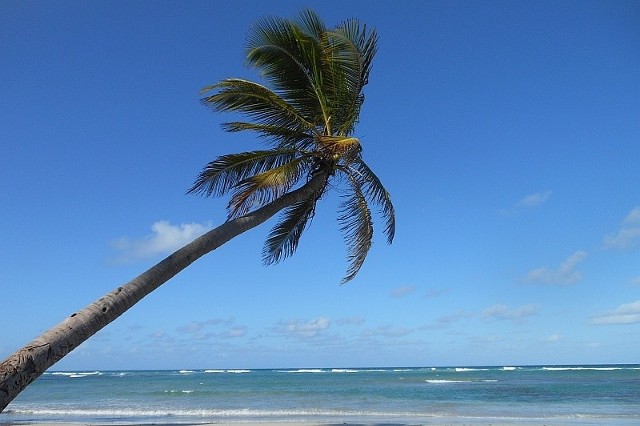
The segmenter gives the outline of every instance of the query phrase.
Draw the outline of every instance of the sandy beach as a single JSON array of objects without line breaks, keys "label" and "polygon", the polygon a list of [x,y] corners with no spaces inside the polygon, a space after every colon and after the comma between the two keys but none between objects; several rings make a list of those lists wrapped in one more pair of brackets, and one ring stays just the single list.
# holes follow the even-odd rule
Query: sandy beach
[{"label": "sandy beach", "polygon": [[184,423],[167,421],[166,423],[137,423],[133,424],[117,423],[83,423],[61,422],[45,422],[31,423],[27,422],[11,423],[0,422],[1,426],[129,426],[219,426],[223,425],[238,426],[423,426],[542,426],[573,426],[586,425],[630,426],[636,424],[618,419],[603,419],[596,421],[592,419],[587,420],[581,419],[556,421],[528,420],[506,421],[502,420],[490,421],[486,419],[472,419],[462,418],[458,419],[450,418],[445,421],[441,419],[434,419],[434,421],[410,423],[388,421],[382,422],[333,423],[292,421],[266,422],[259,421],[251,422],[244,421],[240,422],[228,421],[197,423]]},{"label": "sandy beach", "polygon": [[[601,422],[561,421],[563,422],[530,421],[506,422],[502,421],[490,422],[486,420],[471,421],[468,419],[447,419],[447,421],[439,421],[415,423],[378,422],[364,423],[337,423],[303,422],[298,421],[292,422],[224,422],[188,424],[182,423],[171,423],[133,424],[121,424],[113,425],[109,424],[109,426],[218,426],[222,425],[239,426],[423,426],[527,426],[561,426],[592,425],[631,425],[631,423],[610,423],[609,421]],[[3,426],[106,426],[102,423],[0,423]]]}]

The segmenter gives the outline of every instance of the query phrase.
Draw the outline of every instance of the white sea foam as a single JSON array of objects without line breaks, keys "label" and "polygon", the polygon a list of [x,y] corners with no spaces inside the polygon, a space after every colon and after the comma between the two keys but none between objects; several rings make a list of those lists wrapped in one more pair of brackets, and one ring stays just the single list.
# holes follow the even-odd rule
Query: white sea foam
[{"label": "white sea foam", "polygon": [[236,374],[249,373],[251,372],[251,370],[243,369],[234,369],[232,370],[226,370],[227,373],[232,373]]},{"label": "white sea foam", "polygon": [[360,370],[350,369],[332,369],[331,372],[336,373],[355,373],[360,372]]},{"label": "white sea foam", "polygon": [[182,374],[190,374],[195,372],[192,370],[188,370],[182,369],[184,370],[179,370],[179,373]]},{"label": "white sea foam", "polygon": [[206,369],[208,370],[204,370],[204,373],[225,373],[225,370],[211,369]]},{"label": "white sea foam", "polygon": [[517,367],[507,366],[502,367],[502,370],[505,371],[513,371],[517,369]]},{"label": "white sea foam", "polygon": [[326,371],[322,369],[298,369],[296,370],[284,370],[285,372],[292,373],[323,373]]},{"label": "white sea foam", "polygon": [[494,379],[476,380],[456,380],[436,379],[428,379],[424,382],[435,384],[461,383],[489,383],[496,382],[499,381]]},{"label": "white sea foam", "polygon": [[92,372],[54,372],[50,373],[51,375],[60,376],[64,376],[72,378],[81,378],[89,376],[98,375],[102,375],[102,373],[98,371],[94,371]]},{"label": "white sea foam", "polygon": [[[434,419],[468,419],[474,422],[485,417],[480,416],[453,414],[445,412],[430,411],[418,413],[407,411],[392,411],[333,409],[281,409],[271,410],[249,409],[164,409],[111,408],[89,409],[39,409],[10,409],[4,412],[10,415],[45,416],[59,416],[103,418],[136,418],[143,422],[154,421],[153,418],[162,418],[163,422],[168,418],[184,418],[178,422],[198,418],[217,423],[225,423],[225,418],[233,421],[243,419],[252,419],[247,422],[256,424],[269,419],[286,422],[278,419],[304,418],[305,417],[320,418],[341,420],[349,416],[359,420],[363,418],[384,419],[395,419],[408,418],[413,420],[418,419],[428,419],[428,425]],[[610,418],[595,414],[562,414],[542,417],[540,419],[567,420],[572,421],[576,419],[599,420]],[[525,416],[511,416],[505,418],[514,421],[521,420],[530,422],[532,418]],[[496,419],[494,416],[486,419]],[[630,419],[636,419],[633,415]]]},{"label": "white sea foam", "polygon": [[488,371],[488,369],[480,368],[473,368],[459,367],[454,369],[457,372],[464,372],[481,371]]},{"label": "white sea foam", "polygon": [[[37,409],[12,409],[7,413],[35,416],[39,415],[46,416],[56,416],[111,417],[115,418],[132,417],[188,417],[211,418],[250,418],[254,419],[261,418],[290,418],[295,416],[304,417],[309,416],[318,417],[322,416],[330,418],[336,416],[370,416],[378,418],[390,417],[395,418],[414,414],[400,411],[381,411],[334,409],[280,409],[272,410],[250,409],[170,409],[128,408],[119,408],[71,409],[57,409],[39,408]],[[420,413],[424,417],[433,417],[438,415],[432,413]]]},{"label": "white sea foam", "polygon": [[618,367],[542,367],[542,370],[551,371],[583,371],[587,370],[596,371],[610,371],[621,370],[624,368]]}]

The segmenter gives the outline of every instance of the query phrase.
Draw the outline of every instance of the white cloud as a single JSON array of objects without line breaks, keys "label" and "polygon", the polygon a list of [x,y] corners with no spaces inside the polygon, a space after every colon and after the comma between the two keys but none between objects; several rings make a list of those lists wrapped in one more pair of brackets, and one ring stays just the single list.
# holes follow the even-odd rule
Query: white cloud
[{"label": "white cloud", "polygon": [[549,336],[548,336],[543,339],[542,338],[543,342],[554,343],[564,340],[564,338],[562,335],[558,334],[553,334]]},{"label": "white cloud", "polygon": [[239,325],[241,326],[235,326],[225,331],[218,335],[219,337],[226,338],[235,338],[242,337],[246,336],[248,330],[248,326]]},{"label": "white cloud", "polygon": [[[233,317],[225,319],[219,318],[211,319],[204,321],[193,321],[185,325],[176,328],[176,332],[180,334],[185,335],[190,339],[203,341],[212,339],[213,338],[231,338],[242,337],[247,334],[248,327],[241,325],[234,325],[235,321]],[[206,331],[214,328],[215,327],[220,327],[225,329],[218,331]]]},{"label": "white cloud", "polygon": [[520,321],[527,317],[537,314],[538,310],[537,306],[533,304],[524,305],[514,309],[509,309],[506,305],[500,304],[496,304],[484,310],[482,314],[483,317],[492,319],[503,320]]},{"label": "white cloud", "polygon": [[631,211],[624,220],[623,223],[628,224],[640,224],[640,206],[635,206]]},{"label": "white cloud", "polygon": [[605,249],[626,249],[634,247],[636,243],[640,241],[640,226],[638,227],[624,227],[619,230],[615,235],[610,235],[605,237],[603,242]]},{"label": "white cloud", "polygon": [[640,300],[635,301],[627,304],[623,304],[612,310],[600,315],[591,318],[590,323],[596,325],[616,325],[640,323]]},{"label": "white cloud", "polygon": [[205,326],[206,324],[202,322],[198,322],[194,321],[184,326],[179,327],[175,330],[180,333],[197,333],[201,331]]},{"label": "white cloud", "polygon": [[640,286],[640,276],[634,278],[629,281],[629,284],[635,286]]},{"label": "white cloud", "polygon": [[205,321],[193,321],[185,325],[179,327],[175,330],[179,333],[198,333],[202,331],[205,327],[217,325],[230,325],[234,322],[234,318],[223,319],[218,318],[214,319],[210,319]]},{"label": "white cloud", "polygon": [[151,234],[139,239],[132,239],[125,237],[120,238],[112,242],[112,247],[119,251],[120,255],[115,259],[119,262],[126,262],[147,259],[162,254],[167,254],[172,252],[185,245],[206,232],[211,229],[210,224],[191,223],[176,225],[172,225],[167,221],[162,220],[154,223],[151,227]]},{"label": "white cloud", "polygon": [[534,269],[528,272],[524,280],[527,283],[536,283],[554,285],[566,285],[578,283],[582,278],[582,274],[576,270],[577,265],[585,259],[587,255],[587,253],[583,251],[577,251],[571,255],[556,269],[545,267]]},{"label": "white cloud", "polygon": [[436,318],[433,323],[427,324],[418,328],[424,330],[444,329],[446,328],[455,327],[458,323],[482,320],[508,321],[517,322],[522,322],[527,318],[539,314],[539,307],[535,304],[528,304],[513,308],[503,304],[495,304],[481,311],[474,312],[470,311],[461,311],[448,315]]},{"label": "white cloud", "polygon": [[459,312],[444,316],[436,318],[433,324],[427,324],[419,328],[426,330],[437,329],[442,329],[450,326],[459,322],[473,318],[478,314],[466,311],[459,311]]},{"label": "white cloud", "polygon": [[362,317],[344,317],[336,320],[336,324],[340,326],[351,325],[361,325],[365,323],[365,319]]},{"label": "white cloud", "polygon": [[402,327],[395,327],[388,325],[384,325],[386,326],[381,326],[374,329],[369,330],[362,334],[367,337],[376,337],[393,338],[402,337],[412,333],[412,330]]},{"label": "white cloud", "polygon": [[406,296],[411,293],[415,290],[415,286],[407,285],[408,286],[404,286],[393,289],[390,295],[393,298],[401,298]]},{"label": "white cloud", "polygon": [[540,192],[528,195],[518,201],[515,206],[517,208],[530,208],[535,207],[545,202],[551,195],[553,191],[546,191],[544,192]]},{"label": "white cloud", "polygon": [[325,317],[320,317],[306,322],[298,319],[292,319],[279,325],[278,331],[286,335],[301,338],[308,338],[317,336],[320,333],[330,327],[330,320]]},{"label": "white cloud", "polygon": [[622,225],[618,232],[612,235],[605,236],[603,240],[603,246],[607,249],[627,249],[635,247],[640,241],[640,205],[632,209],[622,222]]},{"label": "white cloud", "polygon": [[532,209],[537,207],[543,204],[551,197],[552,191],[544,191],[527,195],[519,200],[510,208],[501,210],[501,213],[508,216],[519,212],[520,211]]},{"label": "white cloud", "polygon": [[494,347],[494,345],[498,344],[504,341],[505,337],[493,334],[492,335],[480,336],[472,336],[467,339],[474,346],[482,348],[482,351],[488,347]]},{"label": "white cloud", "polygon": [[149,337],[155,341],[171,341],[173,340],[168,334],[165,330],[158,330],[149,335]]},{"label": "white cloud", "polygon": [[432,288],[434,289],[430,289],[425,293],[424,297],[428,299],[432,299],[440,297],[450,292],[450,289],[444,289]]}]

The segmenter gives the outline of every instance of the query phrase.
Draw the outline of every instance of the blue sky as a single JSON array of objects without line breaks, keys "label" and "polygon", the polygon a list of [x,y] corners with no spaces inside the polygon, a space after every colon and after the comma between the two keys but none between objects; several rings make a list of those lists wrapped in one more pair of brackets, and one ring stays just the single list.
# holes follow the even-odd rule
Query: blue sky
[{"label": "blue sky", "polygon": [[261,147],[251,135],[225,134],[219,126],[230,117],[214,114],[199,104],[199,88],[228,77],[259,78],[244,65],[243,49],[248,28],[259,18],[270,15],[292,17],[305,6],[315,9],[329,25],[354,16],[378,30],[381,39],[357,133],[366,159],[392,194],[398,221],[395,244],[387,246],[380,232],[360,274],[348,285],[338,285],[347,267],[345,248],[336,222],[336,196],[324,199],[295,256],[276,266],[263,267],[260,254],[269,224],[237,238],[197,262],[62,360],[55,369],[216,368],[484,365],[575,363],[634,363],[640,361],[640,55],[640,9],[637,2],[457,2],[312,2],[290,1],[183,2],[5,1],[0,2],[0,170],[0,283],[3,311],[0,327],[0,357],[5,357],[76,310],[139,274],[175,248],[225,219],[226,200],[184,195],[202,167],[218,155]]}]

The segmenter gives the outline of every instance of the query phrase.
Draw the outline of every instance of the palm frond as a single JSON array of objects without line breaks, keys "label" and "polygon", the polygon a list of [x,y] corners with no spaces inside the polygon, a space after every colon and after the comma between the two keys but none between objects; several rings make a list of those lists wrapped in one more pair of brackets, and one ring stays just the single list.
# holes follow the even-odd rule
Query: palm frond
[{"label": "palm frond", "polygon": [[331,93],[333,117],[340,118],[332,123],[336,134],[345,135],[351,134],[357,122],[364,97],[362,90],[367,83],[370,70],[371,62],[377,50],[377,34],[373,31],[368,32],[365,25],[362,29],[357,20],[350,20],[337,27],[334,31],[327,31],[324,42],[328,65],[324,68],[328,73],[327,78],[327,91]]},{"label": "palm frond", "polygon": [[313,10],[309,9],[304,9],[300,14],[298,20],[299,24],[304,30],[308,34],[313,36],[318,40],[320,40],[322,36],[327,30],[327,28],[324,23],[319,16]]},{"label": "palm frond", "polygon": [[342,280],[343,284],[353,279],[359,271],[365,260],[372,243],[373,235],[373,224],[370,211],[368,207],[367,202],[359,182],[349,177],[350,189],[349,193],[340,206],[338,219],[348,250],[348,257],[349,265],[346,276]]},{"label": "palm frond", "polygon": [[360,74],[361,81],[357,85],[357,91],[361,91],[364,86],[367,85],[373,59],[377,51],[377,46],[378,36],[375,30],[368,31],[366,25],[360,26],[359,21],[353,19],[346,21],[337,27],[334,33],[341,35],[352,43],[361,58],[361,64],[362,70]]},{"label": "palm frond", "polygon": [[262,137],[274,143],[277,148],[282,149],[296,148],[302,150],[312,149],[314,142],[314,136],[294,129],[290,129],[286,127],[235,121],[237,122],[231,122],[223,123],[222,128],[229,132],[252,131],[258,133],[258,136]]},{"label": "palm frond", "polygon": [[254,151],[231,154],[221,156],[207,164],[198,176],[188,193],[195,193],[207,196],[220,196],[225,194],[240,182],[249,177],[270,169],[278,167],[294,160],[299,151],[292,149],[281,149],[279,150],[270,150]]},{"label": "palm frond", "polygon": [[313,217],[316,201],[318,197],[314,196],[296,204],[286,209],[282,214],[282,218],[271,231],[263,249],[263,263],[270,264],[276,263],[292,255],[296,250],[298,246],[300,238],[309,220]]},{"label": "palm frond", "polygon": [[260,173],[246,178],[233,187],[234,189],[228,205],[229,217],[233,218],[241,216],[247,213],[250,209],[260,207],[280,197],[300,181],[301,177],[306,176],[312,165],[311,159],[305,157],[298,157],[277,167],[271,168]]},{"label": "palm frond", "polygon": [[271,84],[276,92],[285,99],[303,115],[307,121],[311,122],[320,128],[326,123],[325,102],[321,89],[321,83],[318,79],[321,65],[321,46],[314,36],[305,32],[304,28],[294,21],[275,18],[267,18],[257,23],[248,41],[247,58],[249,64],[259,69],[263,75]]},{"label": "palm frond", "polygon": [[380,180],[362,159],[358,159],[350,164],[350,168],[346,171],[352,178],[358,182],[364,193],[367,198],[380,207],[380,214],[385,222],[384,232],[387,238],[388,244],[391,244],[395,235],[395,210],[389,192],[385,189]]},{"label": "palm frond", "polygon": [[202,93],[215,92],[201,99],[203,103],[217,111],[225,111],[240,112],[245,114],[260,124],[282,127],[297,132],[312,132],[315,128],[314,124],[301,115],[297,109],[273,91],[257,83],[241,79],[226,79],[214,85],[208,86],[202,89]]}]

